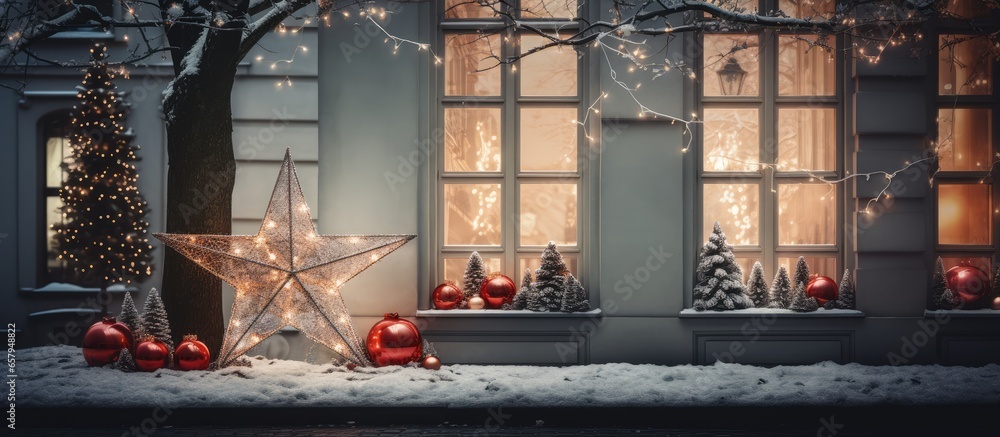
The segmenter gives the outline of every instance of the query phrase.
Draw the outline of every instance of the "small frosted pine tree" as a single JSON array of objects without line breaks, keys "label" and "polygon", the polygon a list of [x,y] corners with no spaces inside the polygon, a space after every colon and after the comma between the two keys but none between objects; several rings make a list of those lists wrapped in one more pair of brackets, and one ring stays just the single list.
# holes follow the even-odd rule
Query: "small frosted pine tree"
[{"label": "small frosted pine tree", "polygon": [[168,316],[158,290],[153,287],[146,299],[142,316],[144,329],[146,335],[150,335],[166,345],[171,352],[174,348]]},{"label": "small frosted pine tree", "polygon": [[957,300],[953,291],[948,288],[944,266],[940,256],[936,260],[930,286],[930,295],[928,307],[933,310],[947,310],[954,309],[957,305]]},{"label": "small frosted pine tree", "polygon": [[799,284],[798,286],[794,287],[791,301],[788,308],[797,312],[810,312],[818,310],[819,306],[815,298],[808,296],[806,292],[806,284]]},{"label": "small frosted pine tree", "polygon": [[769,308],[788,308],[790,303],[791,286],[787,271],[787,270],[784,266],[780,266],[773,280],[769,293]]},{"label": "small frosted pine tree", "polygon": [[511,303],[504,305],[504,309],[517,310],[523,310],[527,309],[528,297],[532,290],[532,279],[530,269],[526,268],[523,275],[520,289],[519,289]]},{"label": "small frosted pine tree", "polygon": [[702,249],[696,273],[696,283],[693,293],[693,306],[695,310],[714,310],[719,311],[749,308],[753,305],[745,293],[741,270],[735,259],[731,246],[726,241],[726,237],[717,221],[708,240]]},{"label": "small frosted pine tree", "polygon": [[807,286],[810,280],[810,273],[808,265],[804,257],[800,256],[797,261],[793,278],[792,287],[793,290],[801,285],[804,287]]},{"label": "small frosted pine tree", "polygon": [[566,288],[561,305],[561,312],[585,312],[590,310],[590,304],[585,290],[580,282],[571,274],[569,274],[566,283]]},{"label": "small frosted pine tree", "polygon": [[131,353],[127,348],[123,348],[117,360],[114,364],[114,368],[124,372],[136,372],[136,365]]},{"label": "small frosted pine tree", "polygon": [[464,297],[463,304],[466,304],[473,297],[478,296],[483,282],[487,274],[484,262],[479,253],[474,251],[470,256],[468,260],[464,276],[463,291]]},{"label": "small frosted pine tree", "polygon": [[764,278],[763,268],[759,261],[755,261],[746,285],[746,291],[747,295],[754,307],[761,308],[767,307],[768,303],[768,287]]},{"label": "small frosted pine tree", "polygon": [[437,352],[432,343],[425,338],[422,341],[422,354],[421,359],[425,359],[425,358],[433,356],[437,357]]},{"label": "small frosted pine tree", "polygon": [[852,276],[849,269],[846,269],[839,285],[838,297],[835,303],[835,308],[852,310],[856,308],[856,291]]},{"label": "small frosted pine tree", "polygon": [[550,241],[541,256],[541,264],[535,273],[536,282],[533,284],[538,293],[537,311],[546,311],[557,312],[561,310],[563,296],[566,288],[566,280],[567,266],[555,243]]},{"label": "small frosted pine tree", "polygon": [[134,338],[138,339],[144,337],[144,331],[143,320],[136,307],[130,293],[125,293],[124,299],[121,312],[117,319],[120,322],[129,327],[132,332]]}]

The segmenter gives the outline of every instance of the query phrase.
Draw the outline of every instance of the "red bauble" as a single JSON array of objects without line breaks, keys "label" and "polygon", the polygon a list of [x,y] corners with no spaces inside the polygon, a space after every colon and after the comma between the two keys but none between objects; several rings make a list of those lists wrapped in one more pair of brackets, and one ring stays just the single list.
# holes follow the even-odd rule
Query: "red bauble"
[{"label": "red bauble", "polygon": [[205,344],[197,339],[197,335],[185,335],[182,342],[176,349],[174,354],[175,358],[176,368],[180,370],[205,370],[209,368],[211,355],[209,350]]},{"label": "red bauble", "polygon": [[964,309],[969,309],[974,308],[980,299],[991,289],[989,277],[986,272],[974,266],[965,263],[950,269],[946,272],[946,277],[948,286],[961,300],[961,304]]},{"label": "red bauble", "polygon": [[134,360],[136,364],[136,368],[145,372],[151,372],[168,366],[170,353],[166,345],[152,337],[148,337],[137,345],[134,356]]},{"label": "red bauble", "polygon": [[832,279],[828,277],[819,275],[812,275],[810,280],[806,288],[806,295],[816,299],[820,307],[823,307],[826,303],[837,299],[838,295],[838,288],[836,282]]},{"label": "red bauble", "polygon": [[133,335],[130,329],[125,325],[116,321],[113,317],[106,317],[100,322],[96,323],[89,328],[83,340],[83,354],[88,366],[94,367],[107,365],[116,362],[122,349],[131,349],[134,343]]},{"label": "red bauble", "polygon": [[483,282],[480,291],[480,296],[484,299],[487,309],[500,309],[506,303],[511,303],[517,291],[515,284],[510,278],[500,274],[495,274]]},{"label": "red bauble", "polygon": [[462,302],[464,297],[463,292],[452,282],[448,281],[436,287],[433,292],[433,303],[436,309],[449,310],[454,308]]},{"label": "red bauble", "polygon": [[386,314],[383,320],[376,323],[369,332],[366,343],[367,350],[369,357],[374,364],[379,367],[390,365],[402,365],[412,362],[418,362],[422,354],[422,339],[418,329],[414,324],[404,319],[400,319],[397,313]]}]

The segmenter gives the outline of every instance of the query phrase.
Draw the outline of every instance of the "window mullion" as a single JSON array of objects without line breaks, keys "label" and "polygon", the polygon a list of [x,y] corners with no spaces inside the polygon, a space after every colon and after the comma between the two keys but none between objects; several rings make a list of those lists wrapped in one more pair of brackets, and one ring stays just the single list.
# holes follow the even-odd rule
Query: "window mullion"
[{"label": "window mullion", "polygon": [[[504,100],[504,134],[506,138],[502,145],[502,151],[505,162],[503,167],[504,171],[504,198],[505,202],[503,230],[504,234],[504,263],[502,267],[506,275],[512,278],[520,278],[517,262],[517,251],[519,239],[520,221],[519,185],[517,176],[520,172],[520,150],[518,103],[519,90],[518,81],[518,73],[513,67],[517,63],[510,65],[501,65],[504,82],[503,96]],[[519,52],[519,36],[515,34],[512,38],[503,38],[503,50],[507,59]]]},{"label": "window mullion", "polygon": [[[778,77],[777,70],[777,56],[776,52],[777,38],[773,30],[765,30],[762,39],[762,58],[763,65],[760,71],[762,82],[761,94],[763,103],[761,112],[761,160],[765,163],[775,163],[777,158],[777,110],[775,104]],[[777,193],[771,190],[777,190],[777,180],[773,178],[776,169],[768,168],[764,172],[770,172],[771,178],[765,178],[760,189],[762,205],[760,209],[761,219],[761,231],[760,242],[762,250],[761,257],[766,271],[776,272],[778,264],[776,252],[777,238]]]}]

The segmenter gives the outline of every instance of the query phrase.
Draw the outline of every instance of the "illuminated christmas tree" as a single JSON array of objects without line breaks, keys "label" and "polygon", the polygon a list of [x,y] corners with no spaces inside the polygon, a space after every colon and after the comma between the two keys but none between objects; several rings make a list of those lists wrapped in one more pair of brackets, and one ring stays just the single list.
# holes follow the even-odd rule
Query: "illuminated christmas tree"
[{"label": "illuminated christmas tree", "polygon": [[91,48],[92,58],[82,85],[78,87],[78,101],[72,112],[69,133],[73,156],[64,165],[67,180],[59,192],[62,203],[63,224],[53,225],[59,258],[65,261],[81,283],[100,285],[103,289],[112,284],[126,282],[151,274],[151,246],[147,237],[147,205],[136,185],[138,176],[135,165],[137,147],[131,144],[134,135],[121,124],[128,113],[128,105],[117,90],[105,59],[106,49],[102,44]]}]

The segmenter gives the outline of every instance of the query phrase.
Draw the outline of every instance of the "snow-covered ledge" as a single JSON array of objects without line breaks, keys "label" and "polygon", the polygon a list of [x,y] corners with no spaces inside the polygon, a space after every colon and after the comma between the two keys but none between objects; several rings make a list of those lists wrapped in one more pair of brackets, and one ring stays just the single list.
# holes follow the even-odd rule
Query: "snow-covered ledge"
[{"label": "snow-covered ledge", "polygon": [[787,309],[756,308],[722,311],[713,311],[711,310],[699,311],[690,308],[682,310],[679,314],[679,318],[744,318],[749,317],[772,316],[780,318],[859,318],[864,317],[864,313],[858,310],[836,309],[829,310],[822,308],[812,312],[798,312]]},{"label": "snow-covered ledge", "polygon": [[965,318],[979,318],[1000,317],[1000,310],[987,309],[965,310],[959,310],[925,310],[924,316],[930,318],[946,317]]},{"label": "snow-covered ledge", "polygon": [[[32,288],[28,287],[19,289],[23,293],[67,293],[71,294],[76,293],[96,293],[100,292],[100,288],[86,287],[82,287],[77,285],[66,283],[53,282],[39,288]],[[139,291],[136,286],[128,286],[121,284],[115,284],[108,287],[107,291],[112,294],[125,293],[127,292],[132,293]]]},{"label": "snow-covered ledge", "polygon": [[424,310],[419,310],[415,313],[417,317],[451,318],[535,318],[539,317],[548,318],[581,318],[602,317],[602,310],[598,308],[589,311],[568,313],[564,312],[538,312],[526,310],[498,310],[494,309],[472,310],[463,309],[445,310],[432,309]]}]

